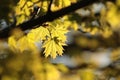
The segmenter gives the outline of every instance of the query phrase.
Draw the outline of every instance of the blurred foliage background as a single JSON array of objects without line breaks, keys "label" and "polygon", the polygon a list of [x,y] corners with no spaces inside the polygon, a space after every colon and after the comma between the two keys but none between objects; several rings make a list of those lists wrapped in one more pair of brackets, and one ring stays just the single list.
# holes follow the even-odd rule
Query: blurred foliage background
[{"label": "blurred foliage background", "polygon": [[[78,10],[62,18],[65,25],[70,26],[66,28],[70,29],[69,30],[65,36],[65,43],[68,45],[63,47],[64,49],[64,53],[62,56],[58,56],[54,59],[50,57],[44,57],[45,52],[43,55],[44,49],[40,47],[42,46],[42,42],[40,41],[34,44],[37,46],[35,46],[28,42],[23,42],[26,41],[26,37],[22,38],[25,35],[30,31],[22,31],[19,29],[14,29],[11,33],[12,37],[8,40],[9,39],[0,39],[0,80],[120,80],[120,19],[120,0],[109,1],[103,0],[99,0],[99,1],[91,5],[87,6],[84,8]],[[11,14],[15,10],[17,22],[16,25],[17,25],[27,20],[29,20],[31,15],[30,11],[33,11],[34,4],[39,5],[39,7],[42,7],[40,13],[35,17],[45,15],[47,10],[49,0],[30,0],[26,1],[29,3],[23,3],[27,0],[20,0],[24,2],[19,6],[20,5],[19,0],[1,0],[0,3],[0,31],[6,27],[12,22],[13,22]],[[57,5],[52,5],[52,11],[58,10],[64,7],[71,5],[69,2],[74,3],[80,0],[67,0],[66,4],[63,0],[64,6],[61,7],[62,3],[62,0],[57,0],[59,1],[54,0],[54,4],[56,4]],[[57,20],[47,24],[54,24],[58,23],[59,25],[61,18]],[[21,6],[26,8],[23,8],[23,12],[18,8],[21,7]],[[44,37],[41,39],[45,40]],[[34,38],[34,40],[36,39],[38,38]],[[40,2],[43,1],[43,3]],[[33,32],[35,32],[34,29]],[[29,34],[28,37],[30,37]]]}]

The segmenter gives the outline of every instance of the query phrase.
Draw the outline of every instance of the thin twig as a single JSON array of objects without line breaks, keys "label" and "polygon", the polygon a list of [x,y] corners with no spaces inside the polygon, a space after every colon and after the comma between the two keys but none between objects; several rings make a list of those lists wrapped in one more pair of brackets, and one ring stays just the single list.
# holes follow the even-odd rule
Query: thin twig
[{"label": "thin twig", "polygon": [[53,0],[50,0],[50,2],[48,8],[47,14],[51,13],[51,7]]}]

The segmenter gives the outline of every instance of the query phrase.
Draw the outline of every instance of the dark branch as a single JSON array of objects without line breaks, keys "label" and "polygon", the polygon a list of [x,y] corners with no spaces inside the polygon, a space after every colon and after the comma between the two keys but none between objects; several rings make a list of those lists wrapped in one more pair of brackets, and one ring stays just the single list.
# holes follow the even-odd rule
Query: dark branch
[{"label": "dark branch", "polygon": [[21,24],[16,27],[19,27],[23,30],[30,29],[37,25],[39,25],[49,21],[49,22],[54,20],[67,14],[76,10],[80,8],[82,8],[89,5],[90,4],[94,3],[95,1],[99,1],[97,0],[83,0],[77,3],[73,4],[72,5],[57,11],[53,12],[50,13],[52,14],[47,14],[43,16],[41,16],[33,20],[28,21]]},{"label": "dark branch", "polygon": [[[81,1],[80,1],[71,5],[71,6],[66,7],[60,10],[53,12],[50,13],[52,14],[47,14],[43,16],[41,16],[35,19],[24,22],[21,24],[15,27],[21,28],[23,30],[31,29],[35,26],[40,25],[46,22],[55,20],[56,19],[65,15],[78,9],[81,8],[85,7],[99,0],[83,0]],[[0,38],[7,38],[9,36],[9,32],[12,30],[8,27],[6,28],[1,31],[0,32]]]}]

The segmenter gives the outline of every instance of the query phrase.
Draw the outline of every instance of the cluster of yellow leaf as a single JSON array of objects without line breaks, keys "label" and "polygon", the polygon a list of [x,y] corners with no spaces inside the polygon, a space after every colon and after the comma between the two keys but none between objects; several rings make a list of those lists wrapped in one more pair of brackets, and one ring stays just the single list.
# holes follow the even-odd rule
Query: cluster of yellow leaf
[{"label": "cluster of yellow leaf", "polygon": [[101,35],[105,38],[106,38],[110,37],[113,33],[112,29],[109,28],[111,27],[106,26],[102,29],[104,30],[102,30],[98,27],[93,26],[95,27],[86,27],[86,24],[84,22],[80,25],[82,26],[82,30],[91,34],[92,35]]},{"label": "cluster of yellow leaf", "polygon": [[[45,14],[47,12],[48,6],[50,1],[44,0],[28,0],[30,1],[24,0],[20,0],[15,8],[14,8],[17,20],[17,25],[25,21],[26,20],[30,19],[31,15],[32,17],[32,13],[34,10],[33,11],[34,6],[36,6],[40,7],[40,11],[39,15],[41,15],[41,16]],[[62,0],[54,0],[51,7],[51,10],[56,11],[54,10],[58,10],[64,7],[71,5],[71,3],[73,3],[77,1],[78,0],[64,0],[66,1]]]},{"label": "cluster of yellow leaf", "polygon": [[[43,62],[43,64],[40,59],[39,54],[33,54],[31,55],[33,59],[30,59],[29,63],[27,64],[30,71],[32,71],[33,74],[35,78],[35,80],[46,80],[44,79],[49,80],[59,80],[60,78],[60,73],[58,69],[57,70],[58,67],[57,66],[50,63]],[[57,76],[54,76],[55,75]]]},{"label": "cluster of yellow leaf", "polygon": [[[29,16],[30,14],[30,9],[27,9],[29,8],[27,7],[33,5],[30,1],[26,2],[26,0],[20,0],[18,4],[15,8],[16,16],[18,16],[17,19],[17,24],[19,24],[23,22],[24,21],[25,21],[26,16]],[[28,5],[28,6],[27,6],[27,5]]]},{"label": "cluster of yellow leaf", "polygon": [[53,58],[54,58],[58,55],[56,54],[62,55],[63,51],[63,47],[61,47],[66,45],[65,43],[67,39],[66,40],[66,35],[64,35],[68,32],[67,28],[64,27],[64,25],[59,25],[57,24],[56,26],[51,24],[50,26],[50,23],[48,27],[45,27],[41,26],[37,28],[32,30],[25,36],[21,37],[17,39],[15,38],[17,37],[13,36],[9,37],[9,38],[8,42],[10,47],[13,51],[17,51],[17,50],[21,52],[26,51],[24,50],[29,50],[29,49],[33,51],[37,51],[37,49],[35,45],[35,41],[36,42],[42,41],[43,45],[42,47],[45,48],[44,52],[46,57],[50,56],[49,55]]},{"label": "cluster of yellow leaf", "polygon": [[[88,32],[92,35],[100,34],[101,35],[105,38],[106,38],[110,37],[113,33],[113,30],[117,30],[120,29],[120,23],[119,25],[120,21],[119,19],[120,17],[120,13],[119,15],[120,12],[118,8],[119,8],[120,2],[119,0],[116,0],[116,4],[114,4],[111,2],[107,2],[107,6],[106,4],[107,9],[105,8],[104,7],[101,11],[101,15],[100,18],[101,16],[101,21],[100,21],[102,25],[102,27],[105,27],[101,29],[103,30],[100,29],[100,27],[86,27],[86,25],[84,22],[80,25],[83,27],[83,31]],[[109,23],[111,27],[110,27],[105,23]]]},{"label": "cluster of yellow leaf", "polygon": [[107,7],[108,5],[108,11],[106,11],[106,18],[107,22],[111,25],[113,29],[118,29],[120,25],[119,22],[120,24],[120,19],[119,21],[120,17],[120,13],[119,8],[120,4],[120,0],[116,0],[116,4],[114,4],[110,2],[109,1]]},{"label": "cluster of yellow leaf", "polygon": [[[45,11],[46,13],[48,8],[49,2],[50,1],[44,0],[28,0],[30,1],[24,0],[20,0],[15,8],[15,12],[17,19],[17,25],[23,22],[24,22],[24,21],[29,19],[32,12],[33,12],[33,8],[35,5],[40,7],[41,9],[41,13],[39,14],[45,14]],[[71,3],[71,1],[69,0],[63,1],[65,0],[54,0],[54,1],[51,8],[53,10],[57,10],[70,5]]]},{"label": "cluster of yellow leaf", "polygon": [[4,65],[0,65],[0,73],[1,77],[0,79],[3,80],[29,80],[33,78],[34,76],[34,80],[60,80],[60,78],[61,74],[59,70],[63,71],[61,72],[66,71],[64,72],[69,71],[66,69],[68,68],[63,65],[54,65],[50,63],[48,63],[44,58],[44,61],[40,58],[39,53],[35,54],[30,53],[26,52],[23,54],[14,54],[7,51],[9,55],[8,56],[8,57],[4,59],[6,60],[2,60],[1,59],[0,64],[4,63]]},{"label": "cluster of yellow leaf", "polygon": [[37,51],[37,48],[34,43],[30,42],[25,35],[24,37],[23,37],[17,40],[14,36],[10,36],[12,37],[9,37],[8,42],[11,49],[15,52],[22,52],[27,50],[30,51]]},{"label": "cluster of yellow leaf", "polygon": [[24,0],[20,0],[14,10],[15,10],[15,12],[17,20],[17,25],[23,22],[29,18],[30,18],[30,16],[33,11],[34,3],[37,3],[37,5],[40,5],[39,0],[28,0],[30,1]]},{"label": "cluster of yellow leaf", "polygon": [[[34,48],[36,48],[35,43],[41,41],[43,45],[42,44],[42,48],[46,49],[44,51],[46,57],[50,56],[49,55],[53,58],[55,58],[58,54],[61,55],[62,55],[63,51],[63,47],[61,47],[66,45],[66,42],[67,38],[65,34],[68,32],[68,29],[72,29],[76,30],[78,29],[78,25],[77,25],[76,21],[70,21],[68,16],[65,16],[61,18],[50,23],[48,23],[48,26],[41,26],[35,29],[33,29],[25,36],[21,36],[23,37],[16,38],[17,36],[18,35],[14,36],[14,35],[10,37],[9,38],[8,42],[10,47],[13,51],[18,51],[22,52],[26,50],[27,50],[31,49],[30,50],[36,51],[38,50]],[[37,0],[28,0],[30,1],[24,0],[20,0],[15,9],[15,10],[17,17],[17,25],[28,19],[28,18],[31,14],[31,11],[34,5],[34,4],[38,3],[37,4],[42,7],[43,13],[45,10],[46,12],[49,4],[49,1],[45,0],[41,1]],[[52,5],[56,5],[54,7],[50,7],[53,8],[57,7],[62,8],[68,6],[71,4],[71,0],[63,1],[65,0],[54,0]],[[25,44],[27,45],[24,45]]]},{"label": "cluster of yellow leaf", "polygon": [[44,52],[46,57],[50,56],[49,55],[54,58],[58,55],[56,54],[62,55],[63,51],[63,47],[61,47],[65,45],[66,38],[65,34],[68,32],[67,29],[60,25],[55,25],[57,26],[49,26],[46,28],[41,26],[41,27],[31,30],[29,34],[27,36],[29,40],[33,42],[36,41],[41,41],[39,40],[43,41],[43,46],[41,47],[45,48]]}]

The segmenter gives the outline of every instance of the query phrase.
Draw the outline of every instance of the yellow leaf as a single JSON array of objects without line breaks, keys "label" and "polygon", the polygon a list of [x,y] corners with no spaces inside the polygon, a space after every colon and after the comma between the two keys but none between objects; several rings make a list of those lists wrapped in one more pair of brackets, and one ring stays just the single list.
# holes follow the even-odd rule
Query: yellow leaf
[{"label": "yellow leaf", "polygon": [[120,17],[117,6],[111,3],[108,3],[108,7],[109,9],[106,14],[106,19],[110,25],[111,25],[113,29],[118,29],[115,27],[119,26],[120,20],[119,19]]},{"label": "yellow leaf", "polygon": [[104,32],[103,30],[102,34],[104,38],[109,38],[113,33],[111,29],[109,28],[104,28]]},{"label": "yellow leaf", "polygon": [[20,7],[21,8],[25,5],[26,1],[27,0],[20,0],[18,4]]},{"label": "yellow leaf", "polygon": [[46,43],[43,44],[43,48],[46,48],[44,52],[46,57],[48,57],[50,55],[51,51],[51,46],[52,48],[51,44],[51,40],[50,39],[44,42]]},{"label": "yellow leaf", "polygon": [[62,45],[56,45],[57,53],[60,55],[62,55],[64,49],[63,49]]},{"label": "yellow leaf", "polygon": [[16,50],[22,52],[26,50],[34,52],[38,52],[38,50],[34,43],[29,41],[26,36],[19,38],[21,39],[16,40],[15,37],[11,36],[11,38],[10,36],[8,40],[9,48],[10,46],[11,50],[16,51]]},{"label": "yellow leaf", "polygon": [[18,40],[17,45],[21,53],[22,52],[25,50],[28,50],[28,43],[26,37],[25,36],[23,37],[22,38]]},{"label": "yellow leaf", "polygon": [[30,15],[30,11],[26,5],[23,9],[26,15],[29,16]]},{"label": "yellow leaf", "polygon": [[74,21],[71,25],[71,26],[74,30],[78,30],[78,26],[77,22]]},{"label": "yellow leaf", "polygon": [[29,1],[28,1],[26,5],[29,6],[27,7],[33,6],[33,2]]},{"label": "yellow leaf", "polygon": [[63,42],[67,41],[66,40],[66,38],[65,34],[69,31],[67,29],[62,27],[62,26],[57,25],[56,27],[52,27],[51,32],[51,34],[52,38],[56,37]]},{"label": "yellow leaf", "polygon": [[17,25],[25,21],[25,15],[19,15],[21,16],[17,17]]},{"label": "yellow leaf", "polygon": [[12,36],[8,38],[8,42],[9,46],[13,51],[17,48],[16,43],[16,41],[14,37]]},{"label": "yellow leaf", "polygon": [[38,52],[38,50],[36,46],[34,45],[36,44],[30,41],[29,40],[25,35],[24,37],[20,38],[17,43],[18,48],[20,51],[21,52],[25,51],[26,50],[34,52]]},{"label": "yellow leaf", "polygon": [[71,1],[69,0],[63,0],[64,5],[65,7],[70,5],[71,3]]},{"label": "yellow leaf", "polygon": [[[44,63],[44,68],[46,71],[45,75],[46,73],[46,79],[49,80],[59,80],[60,78],[60,73],[57,69],[56,66],[52,65],[53,64],[46,63],[45,65]],[[51,75],[51,73],[52,73],[52,74]],[[55,76],[54,77],[54,75],[55,75]]]},{"label": "yellow leaf", "polygon": [[50,36],[50,34],[47,28],[45,28],[41,26],[42,27],[37,28],[32,30],[28,33],[27,38],[32,41],[35,42],[42,40],[45,40],[47,36]]},{"label": "yellow leaf", "polygon": [[70,70],[67,68],[68,67],[63,64],[58,64],[57,67],[61,72],[66,73]]},{"label": "yellow leaf", "polygon": [[48,1],[43,1],[42,6],[42,7],[45,11],[46,12],[48,8]]},{"label": "yellow leaf", "polygon": [[69,0],[55,0],[55,6],[64,7],[69,6],[71,3],[71,1]]},{"label": "yellow leaf", "polygon": [[43,47],[44,48],[45,48],[44,52],[46,57],[50,56],[49,55],[53,58],[56,58],[57,54],[62,55],[63,51],[62,45],[60,45],[59,41],[57,42],[53,39],[50,38],[44,42]]}]

